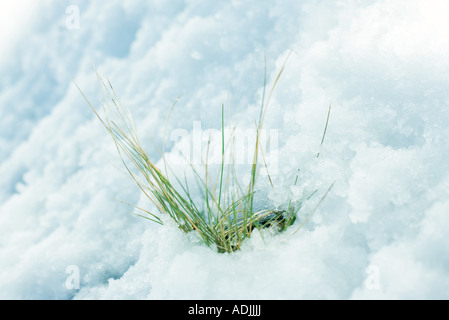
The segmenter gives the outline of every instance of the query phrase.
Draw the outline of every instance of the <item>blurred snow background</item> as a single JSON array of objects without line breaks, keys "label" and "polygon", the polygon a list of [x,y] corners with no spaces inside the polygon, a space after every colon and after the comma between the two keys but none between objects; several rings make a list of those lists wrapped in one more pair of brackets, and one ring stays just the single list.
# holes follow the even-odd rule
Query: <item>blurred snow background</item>
[{"label": "blurred snow background", "polygon": [[[449,4],[446,0],[280,1],[111,1],[1,0],[0,11],[0,297],[11,299],[226,299],[239,298],[262,299],[344,299],[449,298],[449,172],[448,168],[449,108]],[[176,97],[184,93],[169,121],[168,132],[177,128],[191,130],[193,121],[201,121],[203,129],[220,127],[220,109],[223,102],[242,127],[252,127],[257,116],[263,85],[265,54],[270,86],[289,51],[293,50],[272,99],[265,126],[279,130],[279,173],[273,177],[276,187],[260,186],[270,205],[280,204],[287,192],[298,198],[317,187],[321,195],[334,180],[335,186],[304,229],[295,234],[255,236],[240,251],[230,255],[219,254],[184,235],[169,222],[163,228],[128,213],[130,209],[115,199],[145,206],[149,205],[131,180],[115,166],[121,167],[112,141],[72,83],[72,77],[97,107],[102,102],[92,63],[111,80],[123,104],[130,109],[149,153],[159,157],[150,139],[160,145],[165,115]],[[326,139],[319,159],[316,158],[329,104],[333,106]],[[79,271],[80,288],[66,285],[74,270]],[[299,187],[291,187],[299,168]],[[310,209],[318,200],[317,196],[304,205]]]}]

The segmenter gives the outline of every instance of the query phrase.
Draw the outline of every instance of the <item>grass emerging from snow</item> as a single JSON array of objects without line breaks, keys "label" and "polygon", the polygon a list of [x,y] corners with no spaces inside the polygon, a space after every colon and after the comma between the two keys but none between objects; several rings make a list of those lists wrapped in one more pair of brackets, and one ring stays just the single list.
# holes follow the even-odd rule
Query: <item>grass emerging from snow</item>
[{"label": "grass emerging from snow", "polygon": [[[112,137],[125,167],[127,171],[143,193],[153,202],[159,212],[153,212],[140,208],[135,207],[144,213],[139,215],[155,223],[163,224],[159,214],[169,215],[183,232],[187,233],[195,231],[207,246],[216,248],[218,252],[232,252],[240,248],[244,240],[250,237],[253,232],[266,228],[275,228],[279,231],[284,231],[295,222],[301,205],[291,199],[285,210],[254,210],[255,206],[254,199],[256,182],[258,177],[260,157],[266,165],[260,141],[260,130],[262,129],[266,110],[273,92],[285,66],[285,61],[276,78],[265,103],[265,88],[263,95],[260,116],[256,125],[256,141],[254,147],[254,156],[250,171],[250,177],[248,185],[242,187],[236,177],[234,163],[225,167],[224,162],[227,155],[233,157],[226,149],[224,130],[224,105],[221,109],[222,128],[221,133],[221,162],[219,174],[216,183],[211,183],[208,171],[207,159],[205,165],[205,178],[191,165],[192,171],[202,195],[202,203],[198,204],[194,201],[186,178],[182,181],[179,177],[169,178],[164,152],[163,156],[165,172],[161,171],[143,149],[138,137],[132,117],[128,110],[121,104],[113,87],[109,81],[105,81],[96,73],[106,102],[103,104],[104,116],[99,113],[80,90],[82,94],[98,118]],[[311,211],[299,225],[298,229],[304,224],[315,210]],[[272,182],[268,173],[268,183]],[[329,189],[321,200],[328,194]],[[169,113],[173,110],[174,104]],[[326,127],[329,117],[329,112]]]}]

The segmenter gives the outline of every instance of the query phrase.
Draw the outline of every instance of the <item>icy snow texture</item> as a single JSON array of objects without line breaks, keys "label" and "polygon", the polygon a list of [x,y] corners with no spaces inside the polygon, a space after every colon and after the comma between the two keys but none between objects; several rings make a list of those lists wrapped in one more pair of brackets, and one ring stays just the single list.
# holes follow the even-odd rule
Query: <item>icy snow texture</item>
[{"label": "icy snow texture", "polygon": [[[275,299],[326,298],[348,299],[449,298],[449,172],[448,167],[449,75],[448,0],[295,1],[151,1],[19,1],[0,4],[0,298],[25,299],[190,299],[269,298]],[[163,228],[129,214],[129,208],[115,199],[152,208],[123,171],[112,142],[72,83],[72,76],[96,106],[102,101],[91,63],[113,83],[122,102],[132,111],[140,135],[150,154],[160,157],[150,139],[160,146],[165,115],[176,97],[183,94],[166,130],[192,129],[193,121],[201,121],[203,128],[220,128],[220,104],[225,103],[230,119],[238,119],[240,127],[251,129],[258,114],[263,84],[264,57],[265,53],[270,85],[289,51],[293,51],[268,109],[266,127],[279,130],[279,174],[272,177],[277,188],[260,185],[268,205],[279,205],[287,191],[298,199],[317,187],[318,194],[304,205],[305,215],[334,180],[336,185],[305,227],[293,235],[294,228],[282,235],[256,234],[235,254],[219,254],[183,234],[168,220]],[[67,29],[67,6],[77,4],[80,14],[79,29]],[[80,289],[65,286],[72,266],[79,267]],[[316,159],[329,103],[333,106],[325,143]],[[298,187],[291,186],[298,169],[300,174]]]}]

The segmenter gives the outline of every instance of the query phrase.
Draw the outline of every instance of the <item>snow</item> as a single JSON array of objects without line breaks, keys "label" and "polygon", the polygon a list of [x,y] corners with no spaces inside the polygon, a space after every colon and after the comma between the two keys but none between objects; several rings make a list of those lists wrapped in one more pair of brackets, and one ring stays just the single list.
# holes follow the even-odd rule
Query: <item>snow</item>
[{"label": "snow", "polygon": [[[21,299],[449,299],[449,283],[449,175],[447,142],[449,137],[449,23],[446,17],[449,7],[446,0],[294,1],[149,1],[137,0],[100,2],[82,1],[20,1],[0,4],[0,282],[0,298]],[[163,227],[130,214],[130,208],[117,200],[154,209],[124,171],[112,141],[71,81],[72,77],[96,107],[102,99],[93,66],[110,79],[122,103],[132,111],[143,145],[156,162],[162,163],[156,146],[161,146],[165,118],[172,103],[182,94],[168,122],[167,133],[191,132],[198,120],[204,133],[221,127],[221,104],[225,104],[227,126],[236,122],[242,130],[254,128],[262,97],[265,59],[270,87],[290,50],[291,54],[271,99],[264,128],[277,132],[277,171],[272,177],[275,189],[262,179],[258,199],[260,205],[280,206],[289,194],[300,200],[318,188],[317,194],[304,204],[301,218],[307,214],[334,181],[335,185],[306,225],[295,234],[299,222],[283,234],[255,233],[238,252],[222,255],[201,244],[193,234],[185,235],[168,219]],[[324,144],[320,146],[329,104],[333,105]],[[181,146],[167,138],[167,153]],[[79,275],[79,286],[67,286],[67,280]],[[79,20],[73,18],[69,5],[79,9]],[[189,168],[178,165],[177,173]],[[245,177],[243,165],[238,174]],[[298,173],[298,185],[292,186]]]}]

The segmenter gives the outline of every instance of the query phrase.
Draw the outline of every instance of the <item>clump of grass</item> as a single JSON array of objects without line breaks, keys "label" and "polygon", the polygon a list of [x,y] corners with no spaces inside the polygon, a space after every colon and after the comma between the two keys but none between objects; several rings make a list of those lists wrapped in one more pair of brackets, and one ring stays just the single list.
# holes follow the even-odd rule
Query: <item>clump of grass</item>
[{"label": "clump of grass", "polygon": [[[193,165],[190,166],[202,196],[202,203],[195,203],[186,178],[182,181],[179,177],[169,178],[164,149],[162,154],[164,162],[165,172],[161,171],[147,154],[140,143],[132,117],[128,110],[121,104],[113,87],[109,80],[105,81],[96,73],[105,101],[102,105],[104,113],[103,117],[92,105],[78,86],[79,90],[103,125],[112,137],[118,152],[127,171],[134,181],[145,195],[157,207],[158,213],[135,207],[142,212],[141,216],[155,223],[163,224],[160,215],[169,215],[183,232],[187,233],[195,231],[207,246],[216,248],[218,252],[232,252],[239,249],[245,239],[249,238],[254,231],[269,228],[275,228],[281,232],[294,224],[301,208],[301,203],[290,200],[285,210],[272,209],[256,210],[254,200],[256,182],[258,178],[260,157],[265,161],[260,141],[260,133],[262,129],[267,107],[275,87],[284,69],[286,60],[276,78],[265,103],[265,93],[266,75],[264,83],[264,90],[259,118],[256,124],[256,137],[253,160],[250,170],[250,178],[247,186],[243,187],[239,184],[233,163],[225,167],[224,162],[226,155],[233,156],[225,151],[230,144],[225,144],[224,125],[224,106],[221,107],[221,163],[216,183],[211,183],[208,171],[208,165],[206,160],[205,167],[205,178],[197,171]],[[304,218],[296,231],[304,225],[316,208]],[[330,188],[317,205],[317,207],[329,192]],[[137,174],[132,170],[130,165],[137,169]],[[271,184],[270,174],[267,178]],[[168,114],[173,110],[174,103]],[[167,115],[164,131],[168,120]],[[329,117],[329,112],[326,127]]]}]

